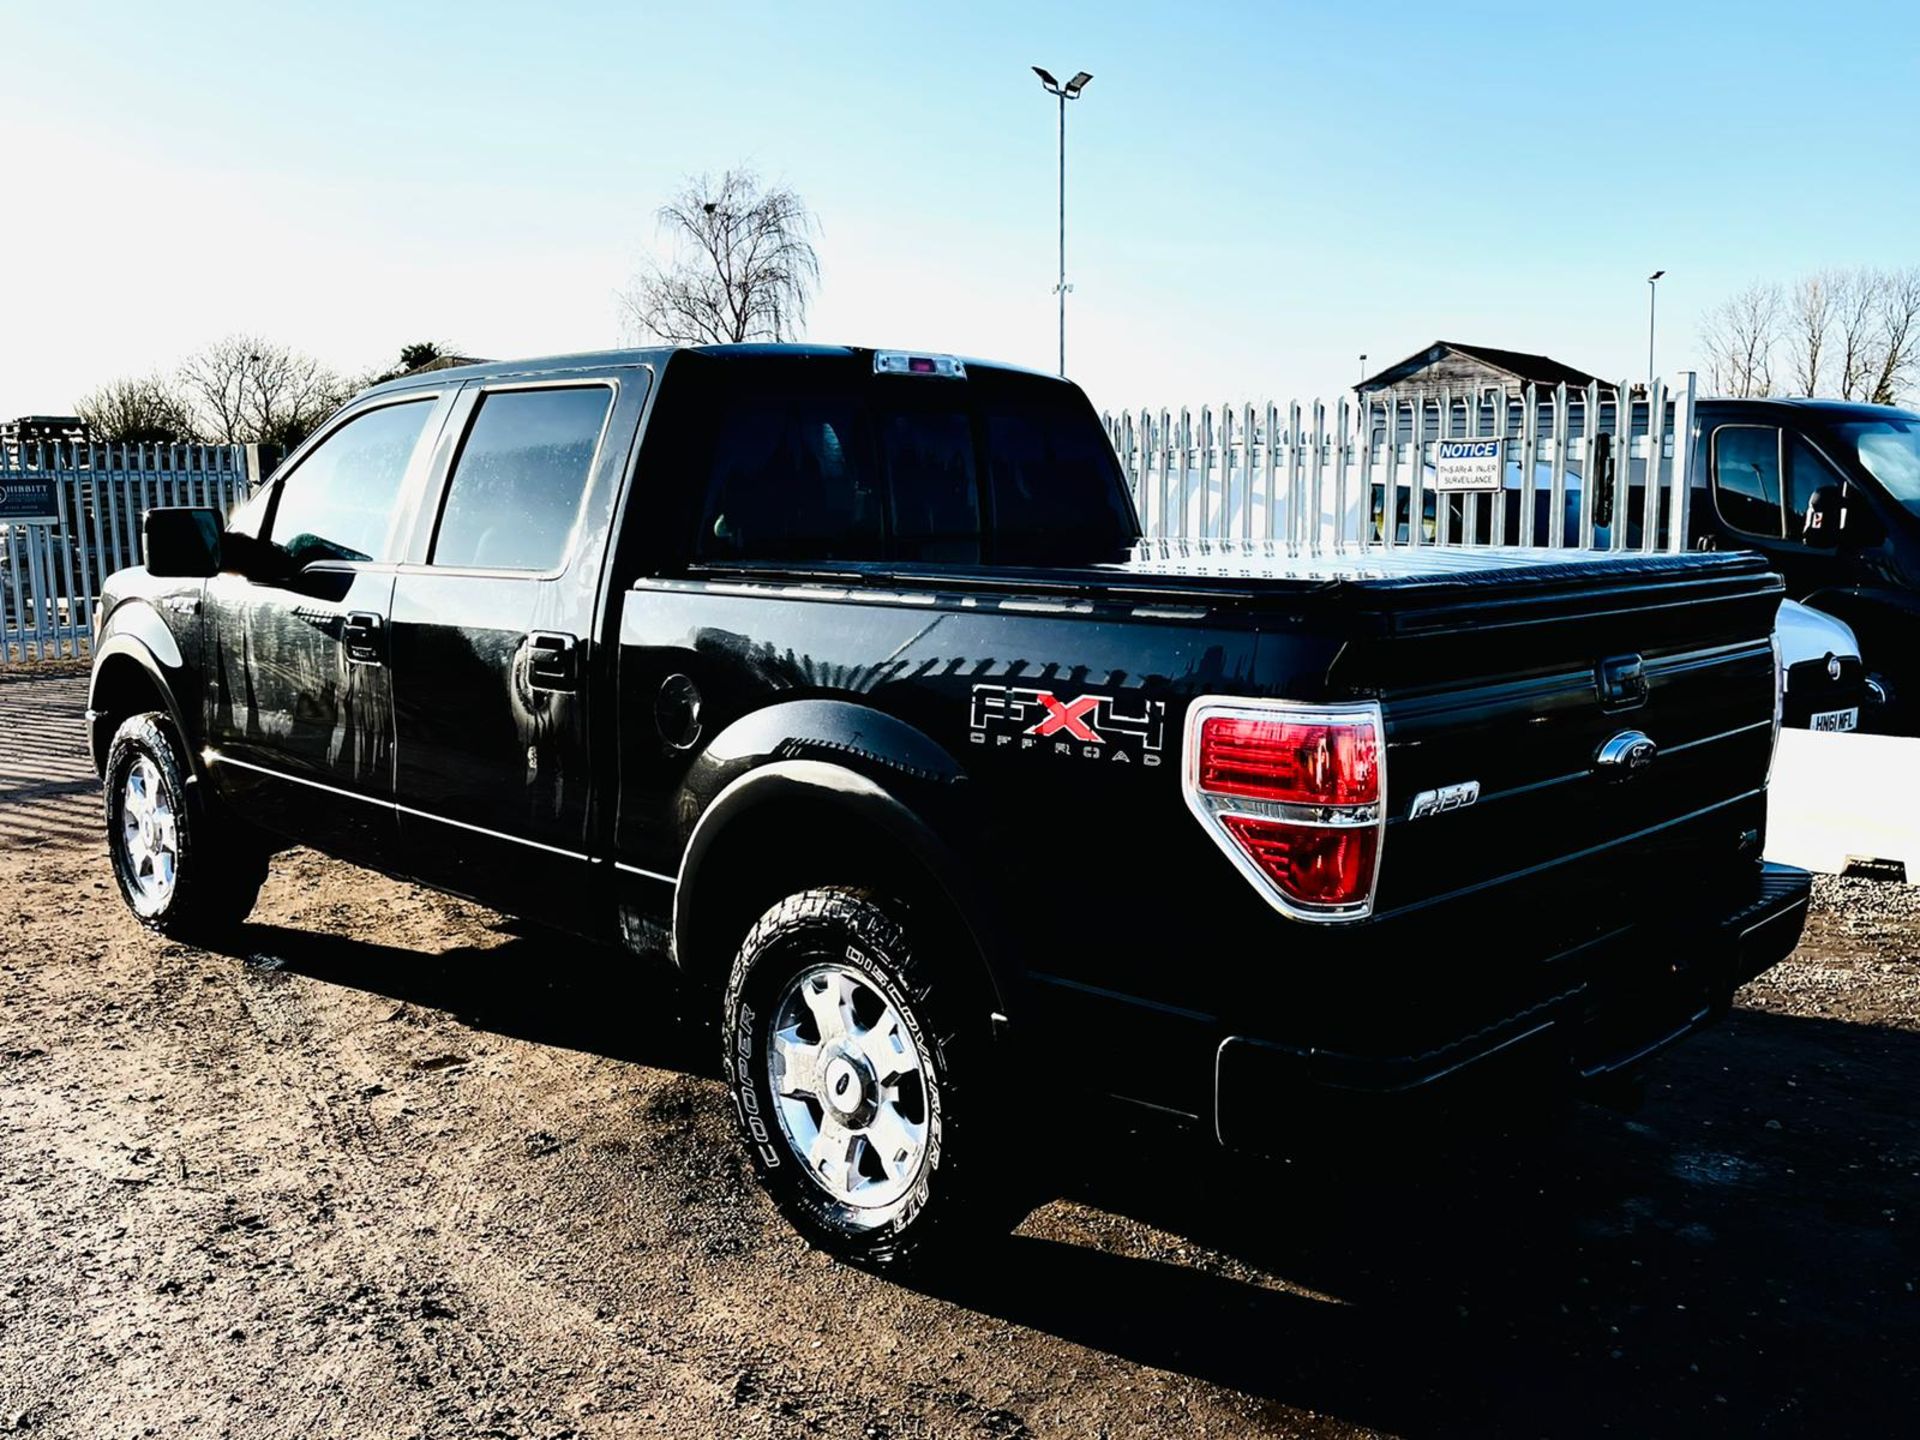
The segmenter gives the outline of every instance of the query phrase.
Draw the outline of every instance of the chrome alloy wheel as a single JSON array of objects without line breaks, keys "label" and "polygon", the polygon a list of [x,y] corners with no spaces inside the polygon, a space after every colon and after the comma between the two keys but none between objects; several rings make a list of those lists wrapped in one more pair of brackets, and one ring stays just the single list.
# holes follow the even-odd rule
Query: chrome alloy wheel
[{"label": "chrome alloy wheel", "polygon": [[134,911],[147,917],[163,910],[173,893],[177,878],[178,830],[175,812],[162,783],[159,769],[147,755],[136,755],[123,782],[120,811],[120,835],[128,874],[132,882]]},{"label": "chrome alloy wheel", "polygon": [[901,1198],[918,1178],[926,1157],[931,1075],[900,1009],[865,976],[845,966],[828,962],[802,971],[780,996],[768,1040],[769,1075],[778,1120],[792,1151],[817,1184],[839,1203],[859,1208],[886,1207]]}]

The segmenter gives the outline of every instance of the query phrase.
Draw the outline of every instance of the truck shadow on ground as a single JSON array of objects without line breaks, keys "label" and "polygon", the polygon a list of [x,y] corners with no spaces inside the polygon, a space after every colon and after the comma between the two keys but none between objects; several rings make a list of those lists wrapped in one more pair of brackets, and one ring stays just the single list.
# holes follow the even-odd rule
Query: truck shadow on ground
[{"label": "truck shadow on ground", "polygon": [[[1323,1130],[1277,1161],[1226,1155],[1202,1136],[1054,1097],[1039,1185],[1063,1198],[947,1276],[913,1282],[926,1294],[1158,1370],[1240,1391],[1255,1405],[1412,1434],[1904,1431],[1920,1381],[1920,1254],[1907,1228],[1920,1210],[1920,1034],[1879,1027],[1740,1010],[1724,1025],[1661,1060],[1637,1116],[1572,1105],[1554,1125],[1505,1130],[1476,1111],[1371,1117]],[[647,972],[625,956],[531,935],[438,956],[276,927],[250,927],[246,945],[309,977],[443,1010],[485,1031],[696,1074],[715,1074],[713,1035],[637,998]]]},{"label": "truck shadow on ground", "polygon": [[499,928],[512,937],[495,946],[463,946],[434,954],[287,926],[246,925],[235,953],[245,960],[268,957],[282,968],[322,982],[378,993],[395,1000],[445,1012],[472,1028],[517,1039],[708,1077],[720,1075],[717,1030],[684,1018],[672,974],[664,962],[650,962],[508,921]]},{"label": "truck shadow on ground", "polygon": [[1016,1235],[1002,1264],[979,1266],[945,1292],[961,1303],[1153,1366],[1358,1423],[1405,1433],[1754,1433],[1831,1425],[1860,1434],[1904,1431],[1920,1380],[1920,1256],[1906,1227],[1920,1202],[1920,1140],[1911,1098],[1920,1082],[1920,1037],[1905,1031],[1745,1011],[1657,1063],[1647,1103],[1635,1116],[1571,1105],[1552,1128],[1529,1122],[1509,1131],[1475,1111],[1408,1121],[1370,1115],[1346,1134],[1313,1136],[1285,1160],[1249,1160],[1122,1125],[1083,1131],[1064,1161],[1067,1195],[1097,1216],[1124,1216],[1149,1228],[1143,1256],[1121,1260],[1105,1247]]}]

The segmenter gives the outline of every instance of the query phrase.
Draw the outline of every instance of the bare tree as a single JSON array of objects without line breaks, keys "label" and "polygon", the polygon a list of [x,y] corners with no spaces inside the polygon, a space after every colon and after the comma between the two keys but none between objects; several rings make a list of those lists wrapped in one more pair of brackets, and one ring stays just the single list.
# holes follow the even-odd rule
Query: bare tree
[{"label": "bare tree", "polygon": [[1772,391],[1774,347],[1784,320],[1791,394],[1836,395],[1847,400],[1893,405],[1909,392],[1920,369],[1920,265],[1897,269],[1856,268],[1821,272],[1801,278],[1783,300],[1779,287],[1755,283],[1706,314],[1700,334],[1713,387],[1734,395],[1766,395]]},{"label": "bare tree", "polygon": [[232,335],[187,358],[179,376],[206,434],[220,443],[270,443],[292,447],[350,396],[351,384],[315,358],[251,335]]},{"label": "bare tree", "polygon": [[108,442],[173,444],[198,438],[190,402],[168,377],[156,376],[122,378],[103,385],[82,398],[75,407],[95,439]]},{"label": "bare tree", "polygon": [[1710,382],[1719,393],[1742,397],[1765,396],[1773,391],[1773,354],[1778,343],[1782,297],[1778,286],[1755,283],[1709,312],[1702,323],[1701,342],[1707,354]]},{"label": "bare tree", "polygon": [[1877,363],[1873,366],[1871,383],[1863,397],[1875,404],[1896,404],[1906,379],[1920,357],[1920,266],[1874,273],[1872,279],[1878,330]]},{"label": "bare tree", "polygon": [[1827,344],[1836,306],[1836,284],[1840,277],[1831,272],[1817,272],[1806,276],[1796,283],[1789,298],[1791,384],[1793,393],[1806,396],[1818,396],[1829,357]]},{"label": "bare tree", "polygon": [[1836,343],[1839,350],[1839,394],[1844,400],[1865,399],[1877,364],[1877,304],[1872,272],[1856,269],[1839,273],[1834,288],[1834,309],[1837,328]]},{"label": "bare tree", "polygon": [[794,338],[804,325],[808,303],[819,282],[819,262],[812,240],[818,224],[795,191],[783,186],[765,187],[750,170],[728,170],[717,181],[705,175],[687,180],[678,196],[658,211],[658,222],[669,238],[669,259],[645,267],[621,298],[622,308],[636,330],[673,343],[721,343]]}]

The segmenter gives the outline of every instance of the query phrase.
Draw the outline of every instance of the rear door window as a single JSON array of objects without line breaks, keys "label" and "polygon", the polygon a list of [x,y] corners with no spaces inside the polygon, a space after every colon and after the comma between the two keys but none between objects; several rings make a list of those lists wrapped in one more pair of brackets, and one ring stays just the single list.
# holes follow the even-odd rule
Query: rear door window
[{"label": "rear door window", "polygon": [[1777,539],[1783,537],[1780,431],[1775,427],[1732,425],[1719,427],[1713,434],[1713,475],[1716,503],[1724,523],[1743,533]]},{"label": "rear door window", "polygon": [[430,558],[435,566],[551,572],[563,566],[612,399],[611,389],[601,385],[488,392],[481,397],[452,472]]}]

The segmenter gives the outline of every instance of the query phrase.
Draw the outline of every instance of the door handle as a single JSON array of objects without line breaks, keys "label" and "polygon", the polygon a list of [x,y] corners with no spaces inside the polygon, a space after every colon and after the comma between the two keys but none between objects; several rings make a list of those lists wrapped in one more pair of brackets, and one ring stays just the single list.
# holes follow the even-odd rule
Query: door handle
[{"label": "door handle", "polygon": [[528,674],[530,687],[537,690],[568,692],[575,690],[578,684],[578,643],[575,636],[554,632],[531,632],[527,641],[529,656]]},{"label": "door handle", "polygon": [[345,617],[342,632],[342,640],[347,657],[351,663],[378,665],[383,663],[383,620],[379,614],[372,612],[349,612]]}]

